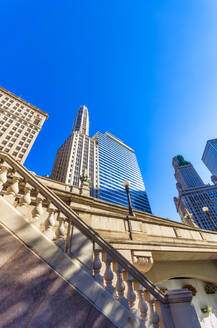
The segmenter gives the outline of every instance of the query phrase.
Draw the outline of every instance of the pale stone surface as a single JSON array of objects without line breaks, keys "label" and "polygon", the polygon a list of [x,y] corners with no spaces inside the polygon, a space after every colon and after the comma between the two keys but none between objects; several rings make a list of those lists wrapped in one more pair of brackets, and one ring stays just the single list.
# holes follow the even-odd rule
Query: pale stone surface
[{"label": "pale stone surface", "polygon": [[[110,320],[101,313],[90,303],[61,278],[44,262],[20,242],[11,234],[1,227],[1,237],[6,237],[5,242],[6,247],[13,253],[14,257],[10,257],[3,267],[0,268],[0,327],[18,328],[27,327],[34,328],[38,327],[45,328],[51,327],[60,328],[68,328],[72,327],[81,328],[90,327],[88,324],[92,322],[95,328],[103,328],[116,327]],[[17,244],[22,245],[17,252]],[[0,246],[1,253],[5,250]],[[109,315],[112,310],[110,309]]]},{"label": "pale stone surface", "polygon": [[[2,216],[0,220],[3,223],[21,239],[28,246],[37,254],[53,269],[65,280],[72,285],[81,296],[93,304],[95,308],[101,312],[105,316],[112,321],[115,326],[126,328],[132,328],[135,326],[136,320],[135,316],[131,313],[109,294],[105,290],[102,286],[95,281],[92,277],[82,266],[77,259],[71,259],[66,255],[53,243],[45,236],[33,225],[27,222],[12,205],[8,203],[0,195],[0,212]],[[137,327],[142,327],[142,323],[137,323]],[[102,302],[103,297],[106,301],[106,303]],[[118,315],[117,308],[119,311],[122,315]]]},{"label": "pale stone surface", "polygon": [[[183,286],[188,284],[193,286],[196,288],[197,292],[196,296],[192,296],[192,304],[193,304],[200,322],[201,328],[216,328],[217,326],[217,293],[208,295],[205,292],[204,287],[207,283],[196,279],[177,279],[175,280],[171,280],[165,281],[159,284],[159,287],[165,287],[169,289],[167,290],[172,290],[180,288],[183,288]],[[208,315],[201,312],[201,308],[206,307],[207,305],[211,306],[212,310],[212,312]]]},{"label": "pale stone surface", "polygon": [[190,265],[188,261],[175,261],[171,263],[165,262],[158,262],[154,264],[150,271],[146,273],[147,278],[151,279],[152,282],[157,283],[167,280],[171,278],[180,277],[193,277],[202,280],[211,282],[217,284],[217,263],[210,261],[192,261]]}]

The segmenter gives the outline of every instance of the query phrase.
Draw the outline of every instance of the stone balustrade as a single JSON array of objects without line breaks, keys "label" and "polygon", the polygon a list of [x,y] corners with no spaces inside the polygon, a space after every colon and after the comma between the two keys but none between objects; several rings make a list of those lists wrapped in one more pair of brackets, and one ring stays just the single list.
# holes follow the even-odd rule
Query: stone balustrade
[{"label": "stone balustrade", "polygon": [[23,215],[28,222],[35,225],[48,238],[54,242],[71,256],[71,245],[73,234],[73,229],[77,229],[92,245],[93,260],[91,269],[93,277],[111,294],[120,301],[120,303],[140,318],[144,324],[149,323],[150,327],[159,327],[160,317],[160,313],[158,314],[155,306],[156,302],[167,303],[167,297],[153,284],[147,279],[129,262],[97,233],[82,220],[79,217],[75,212],[46,187],[39,182],[37,178],[21,165],[13,160],[8,154],[0,153],[0,194]]},{"label": "stone balustrade", "polygon": [[[162,327],[171,328],[178,328],[182,326],[172,318],[176,316],[176,307],[180,307],[179,293],[174,294],[173,297],[164,293],[149,280],[131,263],[122,255],[99,235],[95,230],[79,217],[77,213],[54,193],[41,183],[37,177],[20,164],[13,159],[10,155],[0,152],[0,193],[3,198],[18,210],[27,221],[35,226],[50,240],[65,251],[71,257],[76,256],[100,285],[104,287],[105,293],[109,293],[120,302],[120,304],[137,316],[140,320],[140,326],[158,328]],[[182,292],[182,298],[181,302],[185,302],[184,308],[186,315],[186,328],[192,327],[191,322],[196,322],[195,315],[189,308],[192,296],[186,291]],[[183,294],[188,293],[187,302],[183,296]],[[85,257],[88,254],[88,261],[87,263]],[[171,301],[173,306],[169,311]],[[80,254],[74,246],[79,248]]]}]

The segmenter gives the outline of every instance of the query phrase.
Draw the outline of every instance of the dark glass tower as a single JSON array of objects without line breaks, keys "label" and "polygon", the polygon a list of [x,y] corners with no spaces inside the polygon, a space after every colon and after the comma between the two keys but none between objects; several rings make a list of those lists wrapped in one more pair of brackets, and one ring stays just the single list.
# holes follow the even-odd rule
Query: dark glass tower
[{"label": "dark glass tower", "polygon": [[212,175],[217,176],[217,139],[211,139],[213,140],[208,140],[202,157],[202,160],[206,166],[212,174]]},{"label": "dark glass tower", "polygon": [[146,192],[143,180],[138,164],[134,150],[127,146],[119,139],[107,132],[104,134],[98,132],[95,137],[98,147],[98,172],[99,192],[98,197],[103,200],[128,207],[128,203],[125,189],[122,183],[127,179],[130,183],[130,190],[132,203],[132,207],[135,209],[151,213],[151,210]]},{"label": "dark glass tower", "polygon": [[208,216],[203,210],[204,207],[207,207],[212,218],[217,225],[217,184],[209,185],[204,184],[202,180],[196,171],[191,163],[186,161],[181,155],[176,155],[178,156],[174,157],[172,163],[175,170],[175,174],[174,175],[177,181],[178,197],[174,197],[174,201],[178,212],[183,222],[186,223],[186,219],[189,215],[189,212],[192,216],[194,221],[200,228],[210,230],[214,230],[214,226]]}]

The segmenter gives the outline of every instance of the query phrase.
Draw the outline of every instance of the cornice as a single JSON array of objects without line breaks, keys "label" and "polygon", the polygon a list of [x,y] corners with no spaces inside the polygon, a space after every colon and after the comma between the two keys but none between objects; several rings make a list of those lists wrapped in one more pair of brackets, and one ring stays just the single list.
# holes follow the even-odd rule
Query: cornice
[{"label": "cornice", "polygon": [[47,120],[49,116],[48,114],[37,107],[33,105],[28,102],[17,96],[11,92],[0,86],[0,91],[1,91],[12,97],[18,101],[29,107],[34,110],[38,112],[44,116],[45,116]]}]

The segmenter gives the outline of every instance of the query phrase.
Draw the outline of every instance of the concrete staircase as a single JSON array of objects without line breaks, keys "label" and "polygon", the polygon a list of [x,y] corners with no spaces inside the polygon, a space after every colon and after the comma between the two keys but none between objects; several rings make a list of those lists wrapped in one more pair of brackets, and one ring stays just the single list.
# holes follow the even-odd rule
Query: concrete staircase
[{"label": "concrete staircase", "polygon": [[[68,206],[44,185],[31,173],[7,154],[0,153],[0,224],[0,286],[1,290],[0,301],[0,323],[2,327],[82,327],[122,327],[126,328],[149,327],[157,328],[162,327],[172,328],[191,327],[200,327],[194,310],[190,305],[192,294],[186,291],[175,291],[165,295],[118,252],[88,225]],[[185,319],[185,323],[179,321],[181,317]]]}]

